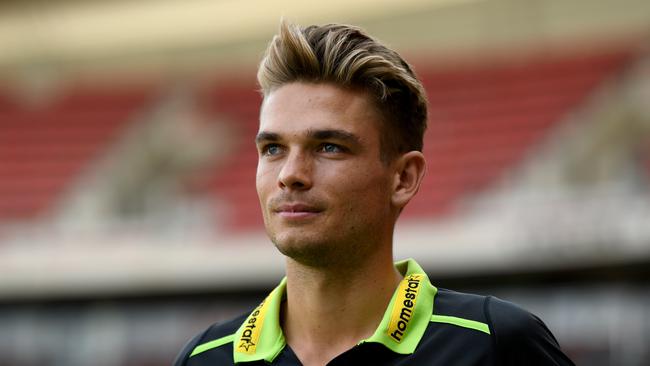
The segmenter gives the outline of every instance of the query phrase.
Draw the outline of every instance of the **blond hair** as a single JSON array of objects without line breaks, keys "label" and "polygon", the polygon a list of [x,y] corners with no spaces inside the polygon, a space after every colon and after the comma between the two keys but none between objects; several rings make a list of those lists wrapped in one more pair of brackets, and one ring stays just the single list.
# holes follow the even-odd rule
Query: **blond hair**
[{"label": "blond hair", "polygon": [[264,97],[285,84],[298,81],[331,83],[344,88],[359,88],[367,92],[384,118],[384,126],[381,130],[381,157],[386,162],[400,153],[416,150],[421,152],[427,117],[427,102],[424,88],[407,63],[394,51],[386,47],[357,27],[339,24],[302,27],[282,21],[279,33],[272,39],[260,64],[257,76]]}]

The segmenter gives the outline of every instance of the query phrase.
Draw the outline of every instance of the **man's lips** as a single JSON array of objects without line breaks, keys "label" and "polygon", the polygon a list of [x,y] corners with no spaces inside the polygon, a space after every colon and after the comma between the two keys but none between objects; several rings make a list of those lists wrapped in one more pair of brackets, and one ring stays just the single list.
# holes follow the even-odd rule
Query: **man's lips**
[{"label": "man's lips", "polygon": [[322,210],[317,207],[311,205],[300,203],[293,203],[289,204],[282,204],[275,208],[273,211],[280,215],[281,217],[292,218],[304,218],[314,216],[322,211]]}]

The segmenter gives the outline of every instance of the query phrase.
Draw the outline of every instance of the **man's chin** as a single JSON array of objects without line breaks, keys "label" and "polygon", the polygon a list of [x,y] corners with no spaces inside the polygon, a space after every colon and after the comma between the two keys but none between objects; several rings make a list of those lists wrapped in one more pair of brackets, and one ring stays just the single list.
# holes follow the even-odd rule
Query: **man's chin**
[{"label": "man's chin", "polygon": [[334,259],[333,257],[336,251],[332,246],[320,241],[313,240],[313,238],[294,236],[288,236],[284,237],[277,237],[272,240],[279,252],[295,261],[304,265],[320,267],[330,264]]},{"label": "man's chin", "polygon": [[305,252],[318,251],[318,247],[322,245],[321,243],[314,243],[310,238],[297,236],[298,235],[284,235],[278,237],[272,238],[272,240],[278,250],[283,254],[289,256],[293,253],[300,253]]}]

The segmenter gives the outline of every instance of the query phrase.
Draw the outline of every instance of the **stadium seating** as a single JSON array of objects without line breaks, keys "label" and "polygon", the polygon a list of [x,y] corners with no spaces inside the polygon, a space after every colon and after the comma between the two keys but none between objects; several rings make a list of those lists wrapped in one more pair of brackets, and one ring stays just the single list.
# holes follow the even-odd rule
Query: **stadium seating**
[{"label": "stadium seating", "polygon": [[539,57],[517,62],[484,66],[467,65],[439,71],[434,69],[425,70],[422,76],[429,95],[431,116],[429,129],[425,138],[425,154],[429,163],[429,170],[421,193],[405,212],[405,216],[432,216],[451,212],[462,198],[469,197],[486,188],[523,159],[531,147],[543,140],[545,135],[571,111],[575,108],[605,79],[620,69],[630,57],[629,53],[621,51],[586,55],[574,55],[562,57]]},{"label": "stadium seating", "polygon": [[222,227],[235,231],[253,229],[259,229],[262,225],[262,221],[255,189],[255,172],[257,161],[257,153],[253,140],[257,132],[258,115],[261,98],[260,94],[256,89],[254,80],[247,79],[224,80],[222,79],[211,85],[199,99],[204,103],[208,112],[217,115],[222,119],[230,122],[235,132],[240,138],[236,143],[236,147],[228,159],[211,170],[215,173],[208,178],[207,189],[217,196],[220,203],[225,203],[228,213],[226,222],[220,222]]},{"label": "stadium seating", "polygon": [[145,87],[133,87],[114,89],[101,89],[76,86],[59,92],[51,99],[41,103],[29,104],[22,101],[6,92],[0,96],[0,170],[0,222],[32,219],[48,212],[56,202],[70,187],[93,159],[100,157],[126,126],[132,117],[150,98],[152,91]]}]

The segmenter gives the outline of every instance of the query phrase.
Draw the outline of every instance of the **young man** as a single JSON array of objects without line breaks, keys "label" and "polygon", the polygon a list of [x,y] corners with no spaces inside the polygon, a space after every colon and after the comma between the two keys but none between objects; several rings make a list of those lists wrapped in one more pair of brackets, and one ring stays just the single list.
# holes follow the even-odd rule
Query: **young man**
[{"label": "young man", "polygon": [[435,288],[414,260],[393,263],[392,245],[394,225],[402,209],[417,193],[427,166],[421,151],[427,115],[425,92],[408,65],[399,55],[354,27],[339,25],[300,27],[282,23],[279,35],[274,37],[259,68],[258,79],[264,94],[256,143],[259,154],[257,188],[267,233],[280,252],[286,256],[286,277],[256,309],[224,324],[214,325],[190,341],[177,357],[176,366],[235,365],[572,365],[546,326],[536,317],[514,305],[495,298],[459,293]]}]

